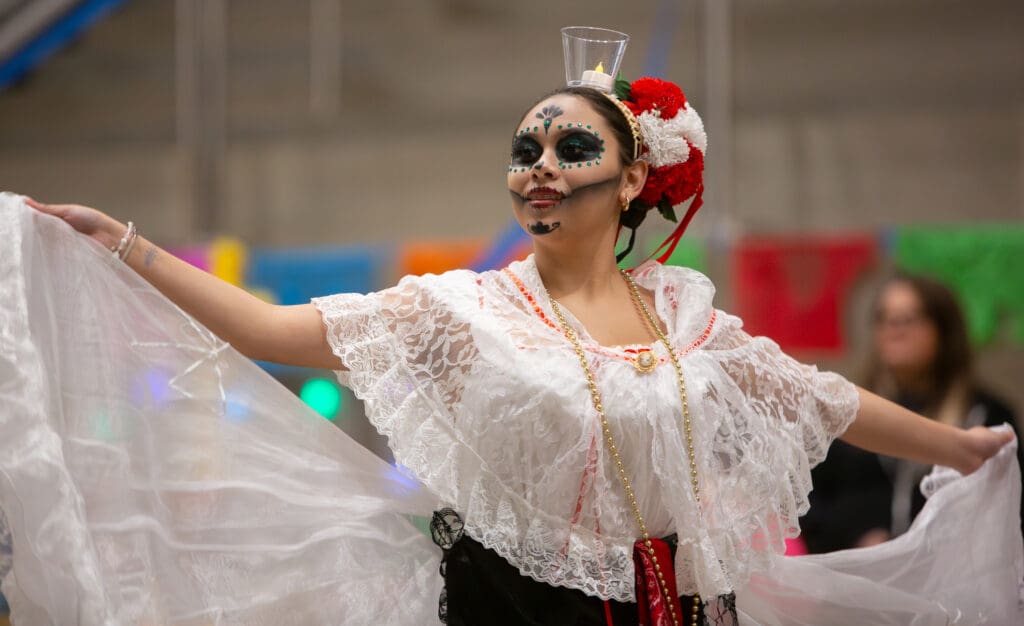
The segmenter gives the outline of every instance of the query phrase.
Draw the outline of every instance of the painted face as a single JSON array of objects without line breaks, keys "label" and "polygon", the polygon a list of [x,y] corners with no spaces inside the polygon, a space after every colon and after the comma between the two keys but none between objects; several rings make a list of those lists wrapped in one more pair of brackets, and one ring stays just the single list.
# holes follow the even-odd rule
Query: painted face
[{"label": "painted face", "polygon": [[583,235],[591,228],[606,227],[612,217],[617,215],[619,189],[622,177],[622,168],[618,156],[618,145],[609,125],[584,99],[570,95],[558,95],[543,101],[528,112],[512,141],[510,161],[508,168],[508,185],[517,219],[524,228],[534,236],[547,236],[559,229]]}]

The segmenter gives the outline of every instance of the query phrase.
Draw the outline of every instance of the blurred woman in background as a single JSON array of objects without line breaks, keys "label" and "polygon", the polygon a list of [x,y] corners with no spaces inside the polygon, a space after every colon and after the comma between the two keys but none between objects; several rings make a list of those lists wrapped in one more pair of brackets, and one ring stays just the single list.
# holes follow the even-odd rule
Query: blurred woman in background
[{"label": "blurred woman in background", "polygon": [[[1014,413],[1010,406],[978,383],[973,368],[973,356],[962,312],[953,293],[940,282],[921,276],[900,273],[886,281],[878,293],[873,310],[873,346],[863,386],[909,409],[943,423],[965,428],[1009,423],[1017,431]],[[826,461],[813,470],[812,508],[801,523],[809,551],[820,552],[877,544],[904,533],[926,502],[918,487],[930,466],[867,452],[839,441],[832,446]]]}]

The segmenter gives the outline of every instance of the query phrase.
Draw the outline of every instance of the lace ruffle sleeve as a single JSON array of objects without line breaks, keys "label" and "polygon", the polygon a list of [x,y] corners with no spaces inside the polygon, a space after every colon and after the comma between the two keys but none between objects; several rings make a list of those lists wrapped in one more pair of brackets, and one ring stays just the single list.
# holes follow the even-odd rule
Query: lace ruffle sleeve
[{"label": "lace ruffle sleeve", "polygon": [[855,416],[859,403],[856,387],[841,376],[800,363],[783,352],[776,343],[766,337],[753,337],[744,331],[739,318],[717,310],[715,328],[702,348],[689,358],[692,409],[697,418],[695,439],[705,463],[701,469],[702,511],[707,537],[698,541],[692,553],[677,557],[677,572],[704,571],[707,579],[696,583],[706,593],[741,588],[753,572],[768,570],[777,555],[785,553],[785,539],[799,535],[799,517],[809,509],[808,494],[812,488],[810,468],[823,459],[832,440],[844,432]]},{"label": "lace ruffle sleeve", "polygon": [[405,277],[395,287],[370,294],[340,294],[314,299],[313,303],[321,313],[328,342],[344,369],[337,372],[340,382],[350,387],[365,404],[367,414],[374,425],[387,438],[397,460],[414,471],[421,480],[450,499],[454,496],[443,486],[458,484],[454,481],[428,479],[423,470],[437,467],[449,454],[454,435],[452,423],[461,401],[466,379],[477,353],[465,307],[477,306],[475,273],[456,271],[439,276]]},{"label": "lace ruffle sleeve", "polygon": [[[373,401],[388,403],[400,402],[412,385],[422,392],[428,392],[445,407],[454,407],[460,399],[463,377],[458,374],[467,371],[475,350],[470,339],[470,325],[455,310],[462,290],[472,291],[473,282],[468,272],[453,272],[446,276],[405,277],[393,288],[368,294],[339,294],[312,300],[322,315],[329,344],[345,369],[338,372],[340,380],[357,391],[378,388]],[[390,387],[383,386],[383,380],[399,381],[405,384]]]},{"label": "lace ruffle sleeve", "polygon": [[753,410],[760,414],[773,416],[782,428],[787,429],[806,452],[810,466],[820,463],[824,458],[832,441],[843,434],[855,418],[859,405],[859,396],[855,386],[837,373],[819,370],[816,366],[802,363],[783,352],[777,343],[765,336],[753,337],[743,330],[741,320],[736,316],[720,313],[721,326],[707,347],[716,357],[722,369]]}]

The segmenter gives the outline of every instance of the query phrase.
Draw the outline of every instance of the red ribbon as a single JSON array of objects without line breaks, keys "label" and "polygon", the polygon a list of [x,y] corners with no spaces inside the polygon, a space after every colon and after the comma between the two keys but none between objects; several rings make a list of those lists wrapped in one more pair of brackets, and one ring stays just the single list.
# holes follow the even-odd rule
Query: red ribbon
[{"label": "red ribbon", "polygon": [[[682,619],[682,608],[679,600],[674,572],[673,558],[668,543],[659,539],[650,539],[650,547],[645,540],[636,541],[633,554],[636,583],[636,600],[638,608],[640,626],[673,626],[674,622],[669,607],[669,602],[674,606],[676,615]],[[662,574],[669,597],[664,597],[658,575]],[[655,568],[656,563],[661,569]]]},{"label": "red ribbon", "polygon": [[655,251],[651,256],[653,256],[668,246],[666,250],[656,259],[660,264],[664,264],[671,256],[696,213],[703,203],[703,183],[698,188],[690,205],[684,217],[674,231],[669,236]]}]

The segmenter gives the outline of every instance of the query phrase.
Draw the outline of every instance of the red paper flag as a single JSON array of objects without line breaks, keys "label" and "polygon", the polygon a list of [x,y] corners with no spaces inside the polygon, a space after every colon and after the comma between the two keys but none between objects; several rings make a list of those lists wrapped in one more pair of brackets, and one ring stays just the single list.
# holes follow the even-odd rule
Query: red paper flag
[{"label": "red paper flag", "polygon": [[734,259],[737,311],[744,321],[745,329],[753,335],[765,335],[777,341],[784,350],[810,350],[840,352],[844,349],[841,321],[850,289],[855,282],[875,261],[878,245],[872,236],[858,234],[845,236],[755,237],[745,239],[737,246]]}]

